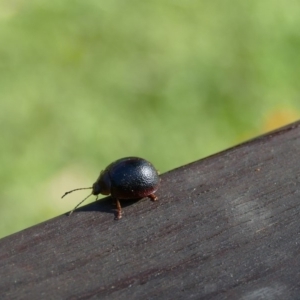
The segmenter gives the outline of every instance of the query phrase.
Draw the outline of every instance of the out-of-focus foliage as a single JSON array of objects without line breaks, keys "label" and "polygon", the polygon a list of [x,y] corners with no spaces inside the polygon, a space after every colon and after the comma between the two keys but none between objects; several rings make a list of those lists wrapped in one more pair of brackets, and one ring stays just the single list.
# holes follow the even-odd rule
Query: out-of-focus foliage
[{"label": "out-of-focus foliage", "polygon": [[162,0],[158,1],[47,0],[1,0],[0,5],[0,105],[1,138],[0,201],[1,237],[71,209],[85,194],[80,192],[62,200],[60,196],[67,190],[92,184],[102,168],[117,158],[134,155],[149,159],[162,172],[201,158],[297,119],[300,111],[299,91],[300,65],[300,3],[296,1],[177,1]]}]

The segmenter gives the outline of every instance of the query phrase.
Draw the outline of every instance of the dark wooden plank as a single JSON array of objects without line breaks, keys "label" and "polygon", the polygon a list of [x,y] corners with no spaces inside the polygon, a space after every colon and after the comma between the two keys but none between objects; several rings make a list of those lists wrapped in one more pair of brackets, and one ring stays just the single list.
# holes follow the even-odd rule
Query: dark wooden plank
[{"label": "dark wooden plank", "polygon": [[83,207],[70,217],[63,215],[0,240],[0,289],[1,299],[208,299],[300,299],[300,230],[299,223],[300,201],[300,164],[299,159],[300,137],[300,127],[298,122],[223,152],[163,174],[161,187],[158,193],[159,201],[154,203],[145,199],[125,206],[123,220],[114,221],[109,198]]}]

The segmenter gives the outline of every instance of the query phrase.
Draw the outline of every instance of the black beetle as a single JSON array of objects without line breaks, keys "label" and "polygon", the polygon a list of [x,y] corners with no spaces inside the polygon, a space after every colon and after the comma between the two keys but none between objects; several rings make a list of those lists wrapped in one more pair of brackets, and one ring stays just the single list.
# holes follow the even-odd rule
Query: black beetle
[{"label": "black beetle", "polygon": [[118,160],[112,163],[103,171],[101,171],[98,178],[92,187],[75,189],[67,192],[62,196],[62,198],[71,192],[84,189],[92,189],[92,193],[85,198],[71,211],[69,215],[73,213],[79,205],[83,203],[86,199],[92,195],[96,195],[96,201],[99,194],[110,195],[114,201],[117,207],[117,214],[115,219],[120,219],[122,216],[122,211],[119,199],[139,199],[145,197],[149,197],[152,201],[157,201],[157,196],[154,194],[157,190],[160,182],[160,178],[157,171],[151,163],[144,159],[137,157],[127,157]]}]

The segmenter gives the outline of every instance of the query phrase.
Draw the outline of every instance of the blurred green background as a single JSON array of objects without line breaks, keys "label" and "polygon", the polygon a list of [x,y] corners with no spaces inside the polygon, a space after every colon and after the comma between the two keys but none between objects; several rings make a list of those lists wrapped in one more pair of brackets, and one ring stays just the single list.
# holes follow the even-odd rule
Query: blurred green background
[{"label": "blurred green background", "polygon": [[0,0],[0,117],[1,125],[0,236],[7,235],[70,210],[86,195],[85,191],[75,193],[64,199],[59,198],[65,191],[78,187],[90,186],[98,176],[99,171],[118,158],[131,155],[144,157],[152,162],[162,173],[219,151],[299,118],[300,112],[299,90],[300,60],[300,3],[296,1],[236,1],[145,1],[61,0]]}]

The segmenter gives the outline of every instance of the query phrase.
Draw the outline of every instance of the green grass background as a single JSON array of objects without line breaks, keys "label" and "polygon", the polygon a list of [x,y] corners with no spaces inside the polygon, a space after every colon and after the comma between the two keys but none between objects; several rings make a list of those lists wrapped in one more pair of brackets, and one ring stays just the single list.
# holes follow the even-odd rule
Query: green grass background
[{"label": "green grass background", "polygon": [[245,1],[234,0],[196,1],[171,1],[69,0],[0,0],[0,120],[1,124],[0,217],[1,221],[0,236],[4,236],[70,210],[87,194],[83,190],[60,200],[60,196],[69,189],[91,185],[105,166],[120,157],[135,155],[147,158],[162,172],[199,159],[297,119],[300,111],[300,17],[300,3],[296,1],[261,0]]}]

